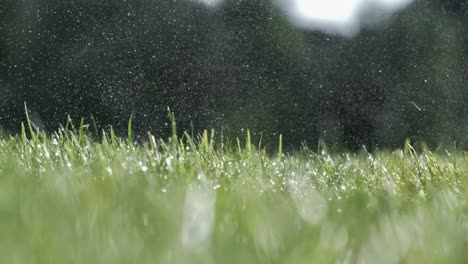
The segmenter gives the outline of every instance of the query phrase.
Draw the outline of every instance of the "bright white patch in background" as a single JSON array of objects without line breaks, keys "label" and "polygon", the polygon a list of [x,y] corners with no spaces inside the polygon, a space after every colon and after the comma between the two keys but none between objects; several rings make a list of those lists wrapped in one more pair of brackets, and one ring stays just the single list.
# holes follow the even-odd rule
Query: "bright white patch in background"
[{"label": "bright white patch in background", "polygon": [[222,0],[191,0],[195,2],[200,2],[210,7],[214,7],[218,5],[224,1]]},{"label": "bright white patch in background", "polygon": [[296,25],[300,27],[316,30],[320,30],[329,33],[338,34],[346,36],[355,36],[363,26],[374,25],[380,23],[386,19],[392,14],[408,6],[414,0],[276,0],[276,3],[285,11],[292,22]]},{"label": "bright white patch in background", "polygon": [[182,246],[190,252],[197,253],[201,253],[208,248],[214,222],[215,218],[215,210],[216,192],[211,188],[199,184],[187,190],[185,201],[181,240]]},{"label": "bright white patch in background", "polygon": [[364,0],[349,0],[345,1],[341,0],[329,0],[325,1],[321,0],[293,0],[296,6],[297,14],[303,18],[307,19],[320,21],[324,23],[349,23],[353,21],[358,11],[358,8]]},{"label": "bright white patch in background", "polygon": [[[377,25],[386,20],[394,13],[403,9],[415,0],[270,0],[284,10],[292,23],[299,27],[314,30],[319,30],[328,33],[341,35],[351,37],[359,33],[362,27]],[[210,7],[216,7],[226,0],[192,0],[190,1],[200,2]]]}]

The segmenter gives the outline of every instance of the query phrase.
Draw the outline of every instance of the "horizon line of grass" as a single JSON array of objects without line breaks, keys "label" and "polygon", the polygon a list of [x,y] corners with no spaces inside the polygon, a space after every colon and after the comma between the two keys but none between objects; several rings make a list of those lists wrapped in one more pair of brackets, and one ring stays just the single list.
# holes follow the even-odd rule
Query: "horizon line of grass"
[{"label": "horizon line of grass", "polygon": [[[90,131],[90,125],[85,123],[85,119],[81,117],[79,126],[77,129],[69,115],[65,125],[59,124],[59,128],[53,132],[47,133],[34,124],[30,118],[26,102],[24,102],[24,106],[26,121],[26,125],[21,121],[21,127],[20,136],[23,143],[29,138],[34,142],[42,141],[55,136],[63,136],[67,133],[69,138],[81,144],[85,141],[85,137],[97,140],[97,142],[102,141],[118,142],[122,143],[123,137],[117,136],[112,126],[107,129],[103,129],[99,130],[93,117],[91,119],[93,125],[94,131]],[[458,152],[456,141],[451,146],[441,145],[432,150],[424,141],[412,142],[408,137],[400,147],[386,148],[376,148],[369,151],[364,144],[359,150],[353,151],[347,148],[337,147],[328,144],[322,139],[318,140],[315,148],[311,149],[304,141],[300,148],[292,151],[295,152],[300,152],[304,149],[308,151],[312,150],[317,153],[356,153],[362,152],[364,153],[384,151],[402,151],[406,154],[410,151],[415,151],[419,152],[432,151],[436,153]],[[170,144],[184,144],[179,140],[194,140],[194,138],[202,139],[206,136],[205,133],[209,133],[209,142],[211,146],[215,146],[215,137],[216,131],[213,129],[205,129],[200,133],[196,135],[190,134],[186,131],[183,132],[181,139],[178,139],[177,123],[175,113],[168,107],[167,109],[171,130],[170,136],[165,139],[161,137],[157,141],[173,142]],[[246,152],[251,152],[253,147],[259,150],[264,150],[267,146],[262,144],[262,138],[260,138],[258,144],[253,144],[250,129],[246,129],[244,138],[245,142],[242,147],[241,138],[236,137],[233,141],[221,134],[219,147],[222,148],[226,147],[232,149],[232,144],[237,144],[237,151],[240,153],[244,147]],[[134,113],[132,112],[127,122],[127,129],[126,136],[127,145],[133,146],[137,143],[134,138],[133,129],[133,119]],[[284,148],[284,138],[282,134],[278,134],[276,153],[269,152],[267,153],[281,157],[287,154],[291,154],[291,151],[285,153]],[[149,130],[145,141],[143,136],[143,142],[151,141],[154,136]],[[272,147],[268,150],[274,150]]]}]

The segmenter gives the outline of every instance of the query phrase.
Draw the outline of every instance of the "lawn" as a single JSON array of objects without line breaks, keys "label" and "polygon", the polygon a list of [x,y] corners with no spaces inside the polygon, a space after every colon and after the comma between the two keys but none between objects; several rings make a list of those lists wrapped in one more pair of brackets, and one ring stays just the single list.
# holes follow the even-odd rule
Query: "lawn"
[{"label": "lawn", "polygon": [[467,194],[468,157],[461,151],[416,151],[408,142],[402,150],[350,153],[330,153],[324,147],[315,152],[305,148],[295,153],[267,153],[251,141],[249,136],[229,146],[210,132],[194,138],[187,135],[178,139],[161,140],[149,135],[145,143],[134,144],[130,132],[127,138],[118,138],[111,131],[97,140],[88,135],[86,126],[68,126],[49,136],[23,128],[23,133],[15,137],[3,137],[0,143],[0,263],[337,263],[466,263],[468,259],[468,217]]}]

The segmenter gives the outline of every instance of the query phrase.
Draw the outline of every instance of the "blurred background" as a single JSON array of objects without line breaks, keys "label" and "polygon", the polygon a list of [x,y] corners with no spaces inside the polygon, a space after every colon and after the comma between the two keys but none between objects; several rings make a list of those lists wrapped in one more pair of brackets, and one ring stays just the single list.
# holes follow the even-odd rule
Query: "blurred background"
[{"label": "blurred background", "polygon": [[460,148],[468,148],[468,4],[464,1],[447,0],[415,1],[389,13],[378,23],[369,23],[382,12],[369,12],[352,30],[300,21],[278,1],[267,0],[187,1],[157,0],[0,0],[0,125],[5,132],[16,133],[25,117],[23,102],[27,102],[34,124],[51,132],[69,116],[77,122],[83,116],[89,124],[92,116],[101,130],[111,126],[120,134],[126,133],[127,123],[132,112],[135,133],[142,137],[149,131],[163,138],[171,132],[166,107],[174,111],[180,132],[198,133],[205,128],[215,128],[218,133],[231,138],[245,135],[246,128],[252,131],[254,139],[275,145],[281,133],[288,148],[297,148],[304,142],[313,148],[321,138],[331,146],[356,150],[364,145],[368,148],[393,148],[402,145],[406,139],[427,143],[431,147],[457,142]]}]

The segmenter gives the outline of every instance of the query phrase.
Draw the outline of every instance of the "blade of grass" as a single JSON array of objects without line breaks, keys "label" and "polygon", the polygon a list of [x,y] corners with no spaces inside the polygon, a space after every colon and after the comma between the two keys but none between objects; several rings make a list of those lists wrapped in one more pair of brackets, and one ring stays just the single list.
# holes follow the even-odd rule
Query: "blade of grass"
[{"label": "blade of grass", "polygon": [[26,115],[26,119],[28,126],[31,138],[34,143],[37,143],[37,135],[34,130],[29,114],[28,107],[27,109],[27,104],[28,103],[24,102],[25,113]]},{"label": "blade of grass", "polygon": [[134,112],[132,112],[129,119],[128,123],[127,134],[127,142],[128,146],[132,146],[133,144],[132,126],[133,113]]},{"label": "blade of grass", "polygon": [[278,156],[278,158],[281,159],[283,155],[283,137],[281,133],[279,136]]}]

